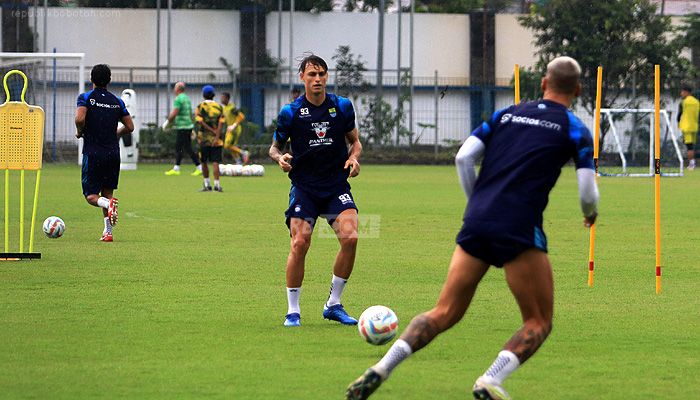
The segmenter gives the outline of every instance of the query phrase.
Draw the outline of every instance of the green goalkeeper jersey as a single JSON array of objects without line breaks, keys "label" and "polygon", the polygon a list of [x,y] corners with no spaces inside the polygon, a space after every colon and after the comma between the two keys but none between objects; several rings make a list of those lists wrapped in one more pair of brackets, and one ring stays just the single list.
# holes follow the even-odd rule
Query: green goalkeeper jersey
[{"label": "green goalkeeper jersey", "polygon": [[193,128],[192,113],[192,107],[190,98],[184,93],[180,93],[173,101],[173,108],[178,109],[178,113],[175,118],[173,122],[173,128],[177,130],[191,129]]}]

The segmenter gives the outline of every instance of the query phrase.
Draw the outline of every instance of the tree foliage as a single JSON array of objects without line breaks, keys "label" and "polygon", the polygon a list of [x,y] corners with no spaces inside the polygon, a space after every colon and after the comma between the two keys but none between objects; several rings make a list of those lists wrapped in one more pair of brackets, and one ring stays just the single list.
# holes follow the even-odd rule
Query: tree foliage
[{"label": "tree foliage", "polygon": [[337,72],[335,82],[335,92],[340,95],[348,98],[353,97],[353,101],[356,101],[358,94],[368,92],[370,85],[364,80],[364,74],[367,70],[365,63],[360,55],[357,56],[351,52],[350,46],[344,45],[340,45],[336,50],[332,58],[336,63],[335,68]]},{"label": "tree foliage", "polygon": [[[341,45],[336,50],[332,58],[336,62],[335,69],[336,73],[335,80],[335,93],[345,97],[351,98],[356,105],[359,99],[368,111],[363,115],[358,117],[358,127],[363,140],[368,145],[386,145],[391,144],[393,132],[397,132],[399,138],[407,137],[410,143],[413,134],[404,125],[406,114],[402,106],[394,110],[390,104],[382,99],[374,96],[370,93],[371,85],[364,79],[364,74],[367,70],[365,63],[359,55],[355,55],[347,45]],[[401,77],[402,89],[400,100],[401,105],[408,101],[410,94],[408,87],[410,77],[406,71]]]},{"label": "tree foliage", "polygon": [[[343,7],[343,10],[348,11],[355,11],[368,12],[378,10],[380,5],[380,0],[345,0]],[[395,2],[392,0],[385,0],[385,11]]]},{"label": "tree foliage", "polygon": [[[675,88],[679,85],[680,77],[688,73],[690,66],[688,60],[680,57],[683,43],[669,17],[657,14],[657,6],[648,0],[551,0],[533,6],[529,15],[519,18],[520,24],[534,31],[534,43],[537,48],[538,63],[527,73],[542,76],[546,70],[546,64],[553,58],[560,55],[567,55],[577,59],[582,68],[584,88],[579,101],[592,114],[595,108],[597,66],[603,66],[603,85],[602,107],[635,107],[641,98],[653,97],[654,77],[654,65],[659,63],[663,82],[668,88]],[[535,78],[529,82],[539,85],[539,80]],[[524,93],[533,93],[532,89],[525,88]]]},{"label": "tree foliage", "polygon": [[417,2],[415,8],[417,12],[434,13],[470,13],[479,10],[485,10],[497,12],[501,11],[512,4],[514,0],[422,0]]},{"label": "tree foliage", "polygon": [[[259,6],[268,11],[276,11],[278,8],[278,0],[172,0],[172,5],[174,9],[239,9],[251,6]],[[52,0],[53,5],[70,5],[84,7],[138,8],[156,8],[157,4],[157,0],[75,0],[72,2],[67,2],[63,0]],[[327,11],[331,11],[334,5],[333,0],[295,0],[295,11],[311,11],[316,12]],[[283,11],[288,11],[290,2],[285,0],[283,3]],[[160,0],[161,8],[167,8],[167,0]]]},{"label": "tree foliage", "polygon": [[692,63],[694,67],[686,78],[689,84],[694,82],[694,86],[696,89],[696,93],[700,93],[700,14],[692,14],[685,17],[683,21],[684,25],[682,29],[684,33],[682,36],[683,45],[692,51]]},{"label": "tree foliage", "polygon": [[[416,11],[427,13],[467,13],[484,9],[496,12],[501,11],[515,4],[521,4],[523,0],[424,0],[416,2]],[[173,8],[178,9],[240,9],[244,7],[256,5],[261,6],[267,11],[276,11],[278,7],[278,0],[172,0]],[[341,9],[345,11],[374,12],[379,8],[380,0],[345,0],[339,8],[335,0],[295,0],[295,10],[316,12],[329,11]],[[156,0],[49,0],[50,6],[130,8],[156,8]],[[385,8],[387,9],[397,3],[397,0],[385,0]],[[287,0],[283,0],[283,11],[288,11],[291,3]],[[411,7],[409,2],[404,0],[403,10],[407,10]],[[167,7],[167,0],[160,0],[162,9]]]}]

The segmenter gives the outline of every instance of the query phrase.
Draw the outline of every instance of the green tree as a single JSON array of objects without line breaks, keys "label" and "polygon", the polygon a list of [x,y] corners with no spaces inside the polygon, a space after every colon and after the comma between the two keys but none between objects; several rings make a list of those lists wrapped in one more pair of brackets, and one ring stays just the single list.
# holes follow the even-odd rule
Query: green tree
[{"label": "green tree", "polygon": [[470,13],[475,11],[484,9],[496,12],[501,11],[515,2],[512,0],[423,0],[417,2],[415,7],[417,12],[434,13]]},{"label": "green tree", "polygon": [[[341,45],[336,50],[332,58],[336,62],[335,69],[335,93],[345,97],[352,98],[354,104],[358,104],[358,98],[368,111],[363,115],[358,117],[358,127],[361,135],[368,145],[391,145],[392,135],[399,126],[398,133],[399,137],[408,137],[410,142],[413,134],[402,125],[405,120],[406,114],[402,107],[392,111],[392,106],[386,101],[367,95],[372,87],[364,78],[364,74],[367,70],[365,63],[359,55],[355,55],[347,45]],[[401,104],[405,103],[410,95],[408,88],[408,71],[402,75],[401,80],[403,88],[400,99]]]},{"label": "green tree", "polygon": [[367,92],[370,87],[369,83],[364,79],[364,74],[367,70],[365,63],[360,57],[352,53],[350,47],[346,45],[341,45],[336,50],[332,58],[336,63],[335,92],[344,97],[352,98],[356,102],[359,94]]},{"label": "green tree", "polygon": [[[379,9],[380,0],[346,0],[344,4],[343,9],[347,11],[355,11],[368,12],[373,11]],[[393,0],[385,0],[385,10],[394,3]]]},{"label": "green tree", "polygon": [[700,88],[700,14],[692,14],[685,17],[683,21],[684,25],[681,29],[685,32],[681,37],[683,45],[691,50],[693,68],[690,72],[690,75],[685,78],[689,81],[694,81],[696,89]]},{"label": "green tree", "polygon": [[[673,89],[678,85],[678,77],[687,74],[690,65],[687,59],[680,56],[683,45],[669,18],[658,14],[656,5],[647,0],[550,0],[534,4],[529,15],[519,18],[520,24],[534,31],[534,42],[537,48],[538,61],[535,67],[525,72],[530,74],[529,84],[539,85],[539,79],[535,78],[544,74],[547,62],[558,55],[568,55],[578,60],[582,67],[584,88],[579,101],[588,112],[593,114],[595,107],[597,66],[603,66],[603,88],[602,107],[635,107],[641,98],[653,97],[654,77],[654,64],[660,64],[662,83]],[[532,88],[525,88],[524,93],[536,91]]]}]

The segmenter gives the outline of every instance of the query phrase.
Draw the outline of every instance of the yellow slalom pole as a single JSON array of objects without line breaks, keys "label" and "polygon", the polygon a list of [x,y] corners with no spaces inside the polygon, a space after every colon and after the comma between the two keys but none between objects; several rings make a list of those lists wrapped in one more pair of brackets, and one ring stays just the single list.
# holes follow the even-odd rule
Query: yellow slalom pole
[{"label": "yellow slalom pole", "polygon": [[24,235],[24,197],[25,175],[25,171],[23,168],[20,172],[20,219],[19,224],[20,228],[19,235],[19,253],[23,253]]},{"label": "yellow slalom pole", "polygon": [[4,206],[5,212],[4,237],[4,252],[7,253],[9,252],[9,192],[9,183],[10,185],[9,176],[9,169],[5,169],[5,202]]},{"label": "yellow slalom pole", "polygon": [[514,95],[514,100],[515,104],[519,104],[520,102],[520,85],[519,68],[519,64],[515,64],[514,69],[514,88],[515,92]]},{"label": "yellow slalom pole", "polygon": [[37,211],[38,205],[38,200],[39,188],[41,171],[39,168],[37,171],[35,188],[33,205],[31,222],[29,244],[29,253],[33,252],[34,235],[36,218]]},{"label": "yellow slalom pole", "polygon": [[660,217],[660,67],[657,63],[655,66],[655,124],[654,128],[655,164],[655,222],[656,256],[656,294],[661,294],[661,240]]},{"label": "yellow slalom pole", "polygon": [[[596,103],[595,109],[594,126],[594,136],[593,140],[594,150],[594,155],[593,153],[596,180],[598,180],[598,163],[599,147],[600,125],[600,115],[602,92],[602,73],[603,69],[601,65],[597,69]],[[594,255],[595,245],[596,225],[594,224],[590,226],[589,239],[589,258],[588,281],[588,286],[592,288],[594,280]]]}]

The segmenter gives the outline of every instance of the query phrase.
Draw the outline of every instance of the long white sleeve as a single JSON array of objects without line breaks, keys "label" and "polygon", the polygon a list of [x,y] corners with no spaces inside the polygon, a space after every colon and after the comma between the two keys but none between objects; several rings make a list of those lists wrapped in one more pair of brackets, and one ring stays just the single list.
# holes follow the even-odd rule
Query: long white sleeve
[{"label": "long white sleeve", "polygon": [[475,162],[483,156],[485,149],[484,143],[478,138],[470,135],[460,148],[456,156],[455,161],[456,166],[461,185],[467,198],[471,196],[476,179]]},{"label": "long white sleeve", "polygon": [[599,194],[596,182],[594,170],[587,168],[580,168],[576,170],[578,182],[579,193],[582,211],[585,217],[594,215],[597,211],[597,207],[599,199]]}]

